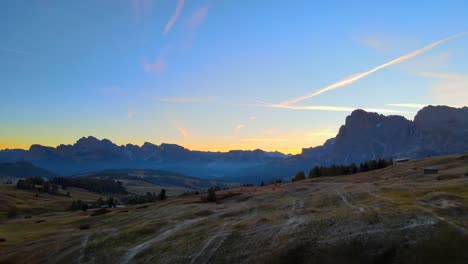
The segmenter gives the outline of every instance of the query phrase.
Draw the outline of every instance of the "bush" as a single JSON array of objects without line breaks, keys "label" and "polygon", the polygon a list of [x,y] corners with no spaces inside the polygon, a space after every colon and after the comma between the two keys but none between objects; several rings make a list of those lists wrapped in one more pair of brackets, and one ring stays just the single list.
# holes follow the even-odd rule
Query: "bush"
[{"label": "bush", "polygon": [[16,206],[13,206],[9,208],[7,213],[7,217],[9,218],[13,218],[17,216],[18,215],[18,211]]},{"label": "bush", "polygon": [[209,188],[211,189],[208,189],[207,201],[210,202],[216,202],[217,200],[215,190],[213,188]]},{"label": "bush", "polygon": [[71,205],[66,209],[69,211],[75,211],[80,210],[85,211],[89,208],[88,204],[84,203],[80,200],[76,200],[78,201],[73,201]]},{"label": "bush", "polygon": [[105,208],[100,208],[102,209],[99,209],[93,212],[90,216],[98,216],[106,214],[110,212],[112,211],[110,211]]},{"label": "bush", "polygon": [[81,230],[86,230],[91,228],[91,225],[89,224],[81,224],[78,228]]}]

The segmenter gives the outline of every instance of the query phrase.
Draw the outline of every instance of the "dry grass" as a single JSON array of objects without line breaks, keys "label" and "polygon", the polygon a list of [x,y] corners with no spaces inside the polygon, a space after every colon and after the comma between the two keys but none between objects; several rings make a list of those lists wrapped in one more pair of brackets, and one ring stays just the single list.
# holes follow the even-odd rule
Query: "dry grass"
[{"label": "dry grass", "polygon": [[[43,197],[36,198],[29,193],[2,187],[0,197],[7,201],[3,208],[16,204],[21,212],[40,209],[49,206],[57,209],[38,215],[32,214],[32,218],[1,219],[0,236],[5,241],[0,244],[0,261],[13,261],[17,263],[39,263],[47,260],[62,263],[86,262],[103,263],[118,263],[127,256],[137,263],[156,261],[163,263],[289,263],[299,262],[322,263],[414,263],[421,259],[426,263],[466,263],[467,249],[468,179],[464,174],[468,171],[468,160],[457,155],[408,162],[376,171],[349,176],[328,177],[306,180],[295,183],[271,185],[263,187],[245,187],[216,192],[218,196],[225,198],[218,203],[200,203],[200,196],[189,196],[169,199],[142,206],[130,206],[124,209],[113,209],[105,215],[90,217],[88,212],[64,212],[59,209],[65,198]],[[428,166],[438,166],[441,172],[437,175],[424,175],[422,169]],[[46,222],[35,223],[38,219]]]}]

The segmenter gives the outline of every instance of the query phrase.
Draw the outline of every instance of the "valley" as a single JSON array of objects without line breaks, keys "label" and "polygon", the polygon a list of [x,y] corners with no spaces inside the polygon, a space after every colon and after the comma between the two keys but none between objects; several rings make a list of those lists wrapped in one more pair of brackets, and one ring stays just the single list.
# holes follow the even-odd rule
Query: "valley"
[{"label": "valley", "polygon": [[[308,179],[294,183],[272,184],[261,187],[240,187],[216,192],[218,201],[214,203],[202,202],[204,194],[171,198],[153,203],[111,209],[105,214],[91,217],[92,211],[82,212],[49,211],[32,214],[30,219],[21,214],[12,219],[3,219],[0,228],[0,262],[7,263],[153,263],[341,263],[439,263],[443,262],[465,263],[467,258],[468,234],[468,155],[453,155],[397,163],[384,169],[352,175]],[[423,169],[432,165],[440,169],[438,174],[424,174]],[[33,204],[35,197],[21,196],[22,201]],[[2,192],[10,187],[1,186]]]}]

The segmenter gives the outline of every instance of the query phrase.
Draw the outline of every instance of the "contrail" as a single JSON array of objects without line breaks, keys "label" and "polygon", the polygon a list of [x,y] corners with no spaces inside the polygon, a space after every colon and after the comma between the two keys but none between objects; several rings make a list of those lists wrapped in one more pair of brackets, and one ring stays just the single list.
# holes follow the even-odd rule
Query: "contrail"
[{"label": "contrail", "polygon": [[[257,101],[257,104],[254,104],[254,106],[258,106],[270,108],[276,108],[296,110],[311,110],[324,111],[345,112],[351,112],[359,108],[354,107],[342,106],[332,106],[310,105],[291,105],[275,104],[271,104],[263,102]],[[364,108],[365,111],[370,112],[375,112],[392,114],[407,114],[412,112],[405,111],[377,108]]]},{"label": "contrail", "polygon": [[431,44],[422,48],[405,55],[386,63],[376,67],[368,71],[352,75],[347,77],[342,80],[327,86],[318,90],[314,92],[301,97],[289,100],[279,103],[282,105],[291,105],[298,102],[309,98],[314,97],[328,91],[343,87],[353,83],[362,78],[382,69],[399,63],[414,57],[418,55],[428,51],[437,46],[453,39],[458,38],[464,36],[468,34],[468,32],[463,32],[438,41]]}]

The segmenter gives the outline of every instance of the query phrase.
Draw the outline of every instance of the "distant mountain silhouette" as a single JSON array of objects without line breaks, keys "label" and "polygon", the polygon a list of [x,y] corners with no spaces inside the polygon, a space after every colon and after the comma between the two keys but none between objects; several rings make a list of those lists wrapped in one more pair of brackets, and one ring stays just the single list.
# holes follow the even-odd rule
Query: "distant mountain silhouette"
[{"label": "distant mountain silhouette", "polygon": [[74,145],[61,145],[55,148],[38,145],[32,145],[29,150],[8,150],[0,151],[0,161],[11,162],[18,160],[27,160],[39,166],[64,175],[70,175],[94,172],[109,169],[135,168],[148,169],[161,169],[177,171],[189,175],[205,178],[222,177],[227,175],[235,174],[243,169],[267,163],[271,161],[289,157],[279,152],[267,152],[258,149],[251,151],[234,150],[227,152],[214,152],[192,151],[175,144],[165,144],[157,145],[147,142],[140,146],[130,144],[119,146],[106,139],[100,140],[94,137],[90,136],[81,138]]},{"label": "distant mountain silhouette", "polygon": [[323,146],[303,149],[302,153],[291,157],[278,152],[266,152],[261,150],[247,151],[212,152],[192,151],[174,144],[155,145],[151,143],[145,143],[141,146],[132,145],[118,146],[106,139],[100,140],[93,137],[82,138],[73,145],[61,145],[56,148],[32,145],[29,150],[8,150],[0,151],[0,161],[9,162],[25,160],[59,174],[68,175],[99,171],[106,169],[138,168],[143,169],[161,169],[174,171],[202,178],[213,178],[222,177],[245,181],[243,182],[266,180],[279,177],[290,177],[298,170],[307,170],[316,165],[344,164],[357,163],[372,159],[385,158],[417,158],[430,156],[468,153],[468,108],[453,108],[445,106],[427,106],[418,112],[413,122],[400,116],[385,116],[360,110],[353,111],[339,131],[336,137],[326,141]]}]

